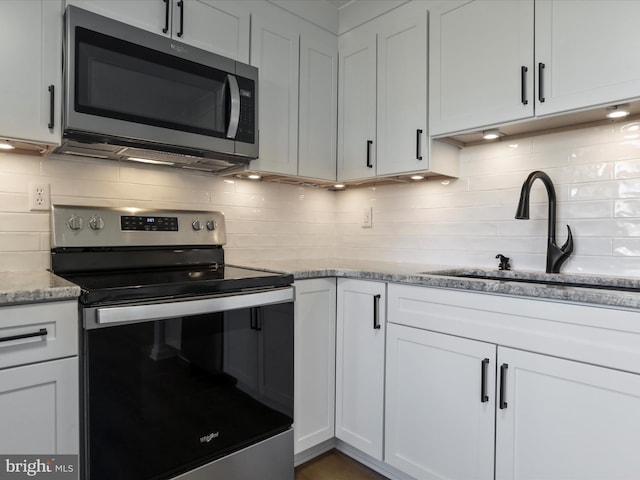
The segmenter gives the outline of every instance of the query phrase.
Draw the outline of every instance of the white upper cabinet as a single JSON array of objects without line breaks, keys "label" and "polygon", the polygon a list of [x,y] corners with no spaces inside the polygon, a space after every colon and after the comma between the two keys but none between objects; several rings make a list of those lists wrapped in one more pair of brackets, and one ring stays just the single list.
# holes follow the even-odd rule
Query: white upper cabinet
[{"label": "white upper cabinet", "polygon": [[534,112],[533,30],[534,0],[524,0],[506,2],[502,0],[479,0],[471,2],[445,2],[441,8],[433,12],[431,20],[430,75],[430,128],[433,136],[531,117]]},{"label": "white upper cabinet", "polygon": [[183,35],[179,39],[184,42],[197,47],[247,64],[249,60],[250,10],[239,2],[204,0],[184,0],[184,5],[176,14],[176,6],[178,2],[174,2],[173,27],[174,36],[181,31],[180,24],[182,11]]},{"label": "white upper cabinet", "polygon": [[151,32],[160,34],[171,35],[171,7],[174,0],[167,0],[166,2],[162,0],[66,0],[66,5],[74,5],[78,7],[137,27]]},{"label": "white upper cabinet", "polygon": [[386,14],[377,34],[378,43],[377,86],[377,175],[387,175],[428,169],[429,155],[428,148],[427,109],[428,11],[421,2],[416,2]]},{"label": "white upper cabinet", "polygon": [[259,172],[331,181],[335,181],[337,86],[337,37],[291,14],[265,2],[253,2],[253,9],[251,43],[251,64],[259,68],[259,101],[260,151],[259,158],[251,163],[251,169]]},{"label": "white upper cabinet", "polygon": [[636,47],[640,42],[640,30],[636,21],[640,16],[640,2],[623,0],[592,0],[588,1],[546,0],[536,0],[535,35],[536,71],[542,63],[540,85],[543,100],[536,104],[536,115],[543,115],[626,100],[640,97],[640,63],[637,58]]},{"label": "white upper cabinet", "polygon": [[340,36],[339,41],[339,78],[338,123],[339,130],[338,147],[338,180],[358,179],[375,176],[376,148],[376,37],[371,25],[365,25]]},{"label": "white upper cabinet", "polygon": [[3,60],[3,73],[0,77],[0,138],[4,138],[51,145],[60,145],[60,115],[62,88],[61,74],[62,22],[62,2],[48,0],[34,1],[1,1],[0,10],[0,53]]},{"label": "white upper cabinet", "polygon": [[640,40],[640,32],[633,21],[640,15],[640,2],[605,0],[580,1],[572,0],[522,0],[510,2],[499,0],[443,2],[442,6],[432,12],[430,39],[430,131],[435,136],[476,130],[531,118],[576,111],[640,98],[640,66],[631,50]]},{"label": "white upper cabinet", "polygon": [[298,173],[300,177],[334,180],[336,176],[337,122],[338,41],[335,35],[310,27],[301,35],[300,53],[299,148]]},{"label": "white upper cabinet", "polygon": [[252,23],[251,48],[251,64],[259,68],[259,158],[251,163],[251,168],[259,171],[292,175],[297,175],[298,148],[298,101],[299,47],[300,43],[298,31],[285,20],[291,15],[279,13],[276,8],[269,8],[266,4],[254,17]]},{"label": "white upper cabinet", "polygon": [[413,1],[394,9],[380,17],[341,35],[339,41],[338,180],[345,181],[421,172],[428,172],[453,176],[457,175],[458,151],[454,148],[436,147],[429,141],[428,118],[428,19],[430,2]]},{"label": "white upper cabinet", "polygon": [[250,9],[241,2],[232,2],[220,0],[73,0],[67,0],[67,4],[71,4],[160,35],[170,36],[177,40],[214,53],[247,63],[249,55]]}]

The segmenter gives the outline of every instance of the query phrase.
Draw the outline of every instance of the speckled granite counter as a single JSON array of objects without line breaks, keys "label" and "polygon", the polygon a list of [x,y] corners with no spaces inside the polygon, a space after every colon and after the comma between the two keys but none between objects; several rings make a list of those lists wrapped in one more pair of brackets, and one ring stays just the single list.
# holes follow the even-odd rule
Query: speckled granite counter
[{"label": "speckled granite counter", "polygon": [[43,270],[44,271],[6,272],[0,272],[0,305],[6,304],[23,303],[32,303],[57,300],[74,299],[79,296],[81,288],[51,273]]},{"label": "speckled granite counter", "polygon": [[[581,287],[512,282],[507,280],[490,280],[449,276],[462,268],[443,265],[436,265],[332,259],[307,261],[303,260],[254,262],[253,267],[292,273],[297,280],[324,277],[341,277],[392,282],[433,287],[462,289],[471,291],[549,299],[624,308],[640,309],[640,293]],[[631,285],[640,287],[640,279],[630,279],[614,277],[554,274],[555,277],[571,281],[581,281],[589,283],[601,283],[605,285]],[[548,278],[546,274],[542,273],[538,275],[541,279]],[[518,271],[510,272],[514,277],[518,277]]]},{"label": "speckled granite counter", "polygon": [[[340,277],[382,281],[433,287],[461,289],[478,292],[539,298],[625,308],[640,309],[640,293],[559,285],[550,285],[513,282],[508,279],[494,280],[463,278],[448,275],[460,271],[460,267],[437,265],[352,260],[346,259],[323,260],[263,261],[244,266],[291,273],[296,280],[325,277]],[[79,287],[46,271],[32,272],[0,272],[0,304],[25,303],[70,299],[77,297],[80,293]],[[598,282],[610,286],[617,285],[634,286],[640,289],[640,279],[630,279],[614,277],[571,275],[558,274],[553,276],[568,281]],[[517,270],[507,274],[513,277],[519,277]],[[537,275],[542,279],[549,277],[543,273]],[[527,272],[528,276],[534,272]]]}]

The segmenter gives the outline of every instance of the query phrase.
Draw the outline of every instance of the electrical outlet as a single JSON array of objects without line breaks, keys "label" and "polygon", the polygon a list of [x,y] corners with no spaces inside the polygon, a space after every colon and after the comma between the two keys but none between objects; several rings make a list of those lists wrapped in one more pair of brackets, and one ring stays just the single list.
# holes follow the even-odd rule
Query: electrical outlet
[{"label": "electrical outlet", "polygon": [[372,207],[364,207],[362,211],[362,227],[365,228],[372,228]]},{"label": "electrical outlet", "polygon": [[50,209],[50,185],[42,183],[31,183],[29,186],[29,207],[30,211],[45,211]]}]

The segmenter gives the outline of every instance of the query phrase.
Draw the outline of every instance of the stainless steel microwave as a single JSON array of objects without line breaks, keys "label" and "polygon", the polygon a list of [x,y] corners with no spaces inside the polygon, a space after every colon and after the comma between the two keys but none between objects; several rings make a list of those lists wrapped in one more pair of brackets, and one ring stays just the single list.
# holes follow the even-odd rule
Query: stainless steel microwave
[{"label": "stainless steel microwave", "polygon": [[256,68],[96,14],[70,5],[66,10],[65,27],[64,95],[63,140],[56,153],[85,155],[92,157],[143,161],[213,171],[242,167],[258,155],[258,72]]}]

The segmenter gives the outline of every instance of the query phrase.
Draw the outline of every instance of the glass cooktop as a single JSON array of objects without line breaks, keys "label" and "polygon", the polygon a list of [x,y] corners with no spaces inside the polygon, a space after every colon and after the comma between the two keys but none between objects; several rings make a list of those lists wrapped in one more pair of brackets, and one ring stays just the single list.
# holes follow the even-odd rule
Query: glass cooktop
[{"label": "glass cooktop", "polygon": [[241,292],[249,290],[286,286],[293,283],[293,275],[226,265],[214,265],[207,267],[202,266],[187,268],[168,268],[128,271],[79,273],[57,274],[81,287],[80,303],[86,305],[113,304],[144,300],[146,301]]}]

